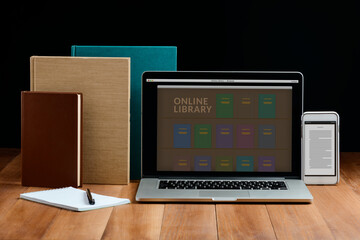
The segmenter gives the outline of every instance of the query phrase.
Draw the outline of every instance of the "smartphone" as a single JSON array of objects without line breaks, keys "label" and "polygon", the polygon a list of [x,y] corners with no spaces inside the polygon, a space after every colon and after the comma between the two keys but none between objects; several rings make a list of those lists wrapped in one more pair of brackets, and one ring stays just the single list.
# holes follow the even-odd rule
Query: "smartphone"
[{"label": "smartphone", "polygon": [[339,181],[339,165],[340,161],[339,146],[339,115],[335,112],[327,112],[305,112],[302,116],[302,173],[303,179],[306,184],[337,184]]}]

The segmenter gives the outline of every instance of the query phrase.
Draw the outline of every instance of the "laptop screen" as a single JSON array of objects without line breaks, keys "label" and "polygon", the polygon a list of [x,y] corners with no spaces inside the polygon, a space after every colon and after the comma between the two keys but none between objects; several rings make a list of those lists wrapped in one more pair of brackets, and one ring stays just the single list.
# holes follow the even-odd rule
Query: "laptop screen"
[{"label": "laptop screen", "polygon": [[[152,163],[152,171],[158,174],[173,175],[204,176],[251,176],[290,175],[299,169],[299,163],[294,166],[293,151],[298,152],[298,161],[300,162],[300,152],[293,148],[294,143],[293,134],[294,117],[297,118],[299,126],[302,107],[302,99],[294,101],[294,95],[302,96],[297,89],[300,82],[296,79],[237,79],[229,75],[229,79],[200,78],[159,78],[149,76],[145,81],[147,85],[153,84],[151,88],[151,94],[156,106],[152,112],[153,128],[155,128],[153,150],[149,151],[156,159]],[[295,116],[293,106],[300,103],[300,116]],[[148,125],[143,123],[143,133],[147,132],[145,128]],[[294,107],[297,112],[299,107]],[[143,142],[143,146],[148,143]]]}]

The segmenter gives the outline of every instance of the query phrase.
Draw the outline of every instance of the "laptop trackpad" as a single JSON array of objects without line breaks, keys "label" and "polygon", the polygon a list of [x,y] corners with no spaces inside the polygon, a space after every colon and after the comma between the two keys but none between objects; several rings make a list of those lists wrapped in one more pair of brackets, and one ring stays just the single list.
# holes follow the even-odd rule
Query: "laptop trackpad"
[{"label": "laptop trackpad", "polygon": [[199,191],[199,197],[202,197],[211,198],[215,201],[236,201],[236,199],[249,198],[249,191],[227,191],[217,190],[215,191]]}]

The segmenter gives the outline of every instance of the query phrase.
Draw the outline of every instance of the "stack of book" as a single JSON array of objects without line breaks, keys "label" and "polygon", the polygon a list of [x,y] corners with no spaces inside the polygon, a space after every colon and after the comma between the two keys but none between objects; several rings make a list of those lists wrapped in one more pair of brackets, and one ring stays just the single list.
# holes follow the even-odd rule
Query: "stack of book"
[{"label": "stack of book", "polygon": [[[26,186],[57,187],[73,186],[78,188],[83,183],[110,184],[129,184],[131,166],[131,179],[139,179],[141,171],[140,146],[141,75],[143,71],[154,70],[176,70],[176,47],[106,47],[72,46],[72,57],[57,57],[35,56],[30,58],[30,92],[22,92],[22,184]],[[132,125],[130,130],[130,121]]]}]

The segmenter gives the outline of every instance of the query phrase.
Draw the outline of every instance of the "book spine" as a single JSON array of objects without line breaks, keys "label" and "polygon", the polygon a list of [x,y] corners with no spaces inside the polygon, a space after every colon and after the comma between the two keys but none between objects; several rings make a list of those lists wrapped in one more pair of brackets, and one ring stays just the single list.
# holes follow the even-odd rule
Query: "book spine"
[{"label": "book spine", "polygon": [[36,58],[37,57],[34,56],[30,57],[30,91],[34,91],[35,89],[35,62]]},{"label": "book spine", "polygon": [[71,56],[76,56],[76,48],[77,46],[76,45],[72,45],[71,48]]},{"label": "book spine", "polygon": [[79,93],[78,96],[78,152],[79,150],[78,157],[78,177],[78,186],[76,187],[82,187],[83,183],[83,98],[82,93]]},{"label": "book spine", "polygon": [[26,183],[27,182],[24,182],[24,147],[24,142],[25,144],[24,137],[24,117],[25,113],[24,108],[24,91],[22,91],[21,94],[21,148],[22,146],[21,153],[21,171],[22,175],[21,176],[21,182],[23,187]]}]

